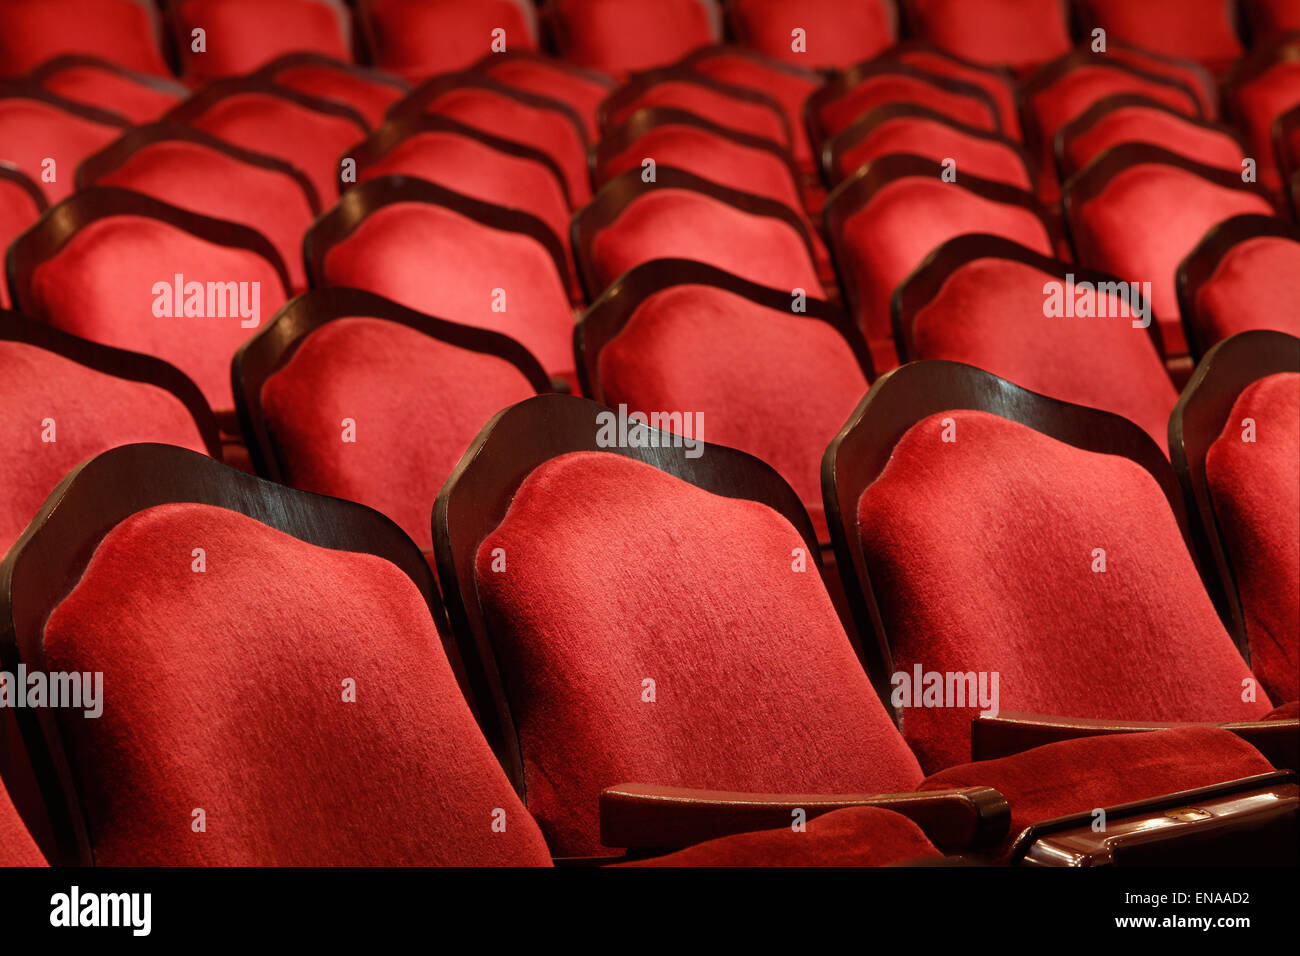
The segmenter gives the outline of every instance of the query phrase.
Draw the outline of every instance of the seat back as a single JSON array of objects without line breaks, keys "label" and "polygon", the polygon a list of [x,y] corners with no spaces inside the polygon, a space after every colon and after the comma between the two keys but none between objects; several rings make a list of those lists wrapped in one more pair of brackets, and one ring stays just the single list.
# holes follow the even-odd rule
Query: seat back
[{"label": "seat back", "polygon": [[616,85],[614,78],[598,71],[583,69],[542,54],[528,51],[510,51],[503,53],[488,53],[474,67],[510,87],[565,103],[579,115],[589,141],[594,142],[599,138],[599,105]]},{"label": "seat back", "polygon": [[[341,59],[349,58],[352,50],[351,15],[342,0],[165,0],[183,75],[194,86],[215,79],[248,74],[280,55],[291,52],[308,51]],[[195,50],[193,32],[202,29],[204,49]]]},{"label": "seat back", "polygon": [[1139,4],[1118,0],[1076,0],[1076,13],[1083,35],[1091,35],[1095,29],[1104,29],[1107,38],[1147,48],[1155,52],[1194,60],[1219,71],[1243,54],[1243,47],[1237,32],[1237,5],[1231,0],[1152,0]]},{"label": "seat back", "polygon": [[[39,186],[18,169],[0,162],[0,248],[6,249],[14,239],[39,219],[48,204]],[[8,309],[10,305],[7,283],[0,283],[0,309]]]},{"label": "seat back", "polygon": [[357,6],[358,19],[370,62],[381,69],[413,81],[423,80],[433,75],[467,69],[490,51],[533,51],[540,45],[536,6],[529,0],[363,0]]},{"label": "seat back", "polygon": [[722,34],[722,14],[715,0],[550,0],[545,10],[551,34],[560,57],[578,66],[600,70],[615,77],[674,63],[695,49],[720,41]]},{"label": "seat back", "polygon": [[156,75],[166,75],[168,71],[161,52],[163,43],[157,7],[148,0],[8,0],[0,10],[0,77],[23,75],[59,55],[80,54],[96,56],[130,69]]},{"label": "seat back", "polygon": [[127,69],[113,62],[96,57],[78,54],[68,54],[48,61],[29,75],[32,82],[62,98],[120,115],[137,124],[153,121],[186,97],[188,92],[185,86],[173,80]]},{"label": "seat back", "polygon": [[385,112],[409,90],[409,85],[399,77],[377,70],[364,68],[317,53],[291,52],[278,57],[261,67],[257,74],[275,84],[320,99],[337,103],[352,108],[373,128],[382,124]]},{"label": "seat back", "polygon": [[1070,11],[1064,0],[911,0],[903,0],[902,6],[912,36],[921,38],[949,53],[983,65],[1009,67],[1022,74],[1067,51],[1070,45]]},{"label": "seat back", "polygon": [[844,69],[860,61],[870,59],[882,53],[894,43],[899,34],[898,13],[893,0],[730,0],[727,5],[728,20],[737,42],[773,59],[819,70]]},{"label": "seat back", "polygon": [[113,140],[130,124],[126,118],[118,114],[64,99],[27,80],[12,81],[0,79],[0,161],[17,169],[39,186],[49,202],[57,202],[73,192],[75,170],[81,160]]},{"label": "seat back", "polygon": [[1258,181],[1269,190],[1280,193],[1284,181],[1273,150],[1275,123],[1290,110],[1300,106],[1300,32],[1290,32],[1259,45],[1247,57],[1240,61],[1223,81],[1222,96],[1227,115],[1244,133],[1252,155],[1258,162]]}]

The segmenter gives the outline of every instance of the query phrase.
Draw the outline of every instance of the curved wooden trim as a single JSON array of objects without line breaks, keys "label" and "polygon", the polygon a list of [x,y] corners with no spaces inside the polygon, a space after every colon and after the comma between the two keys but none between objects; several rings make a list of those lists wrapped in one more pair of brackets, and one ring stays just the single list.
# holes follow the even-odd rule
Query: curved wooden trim
[{"label": "curved wooden trim", "polygon": [[1279,115],[1274,122],[1271,133],[1274,155],[1283,178],[1288,179],[1300,170],[1300,155],[1293,154],[1287,143],[1288,138],[1300,128],[1300,104]]},{"label": "curved wooden trim", "polygon": [[39,213],[43,213],[48,207],[48,201],[45,195],[36,182],[15,166],[9,165],[5,160],[0,160],[0,179],[11,182],[18,186],[31,198]]},{"label": "curved wooden trim", "polygon": [[275,83],[278,74],[301,67],[318,67],[349,75],[357,79],[377,85],[385,85],[404,91],[410,90],[410,84],[402,78],[379,69],[369,68],[340,60],[324,54],[306,51],[296,51],[283,54],[265,64],[249,75]]},{"label": "curved wooden trim", "polygon": [[1014,92],[1015,75],[1009,67],[978,63],[941,48],[915,34],[911,37],[896,44],[881,56],[898,61],[900,54],[919,53],[935,56],[955,64],[967,70],[978,72],[1006,84],[1008,92]]},{"label": "curved wooden trim", "polygon": [[493,66],[513,61],[523,61],[533,63],[612,90],[617,85],[617,81],[607,74],[598,70],[580,67],[557,58],[537,51],[509,50],[503,53],[488,53],[473,65],[470,72],[480,72],[492,75]]},{"label": "curved wooden trim", "polygon": [[1225,429],[1235,401],[1248,386],[1261,379],[1278,373],[1300,372],[1300,339],[1272,330],[1250,330],[1221,341],[1206,353],[1172,411],[1169,426],[1169,440],[1172,464],[1196,519],[1197,540],[1217,575],[1216,587],[1210,590],[1221,617],[1246,661],[1250,663],[1250,650],[1236,577],[1227,553],[1205,473],[1206,455]]},{"label": "curved wooden trim", "polygon": [[94,186],[77,192],[46,212],[44,216],[10,245],[6,259],[6,270],[13,306],[35,318],[42,314],[30,297],[32,275],[38,266],[57,255],[79,231],[94,222],[116,216],[134,216],[155,219],[210,243],[246,250],[267,260],[280,278],[285,296],[290,295],[290,283],[285,265],[272,244],[261,233],[241,224],[201,215],[169,204],[150,196],[117,187]]},{"label": "curved wooden trim", "polygon": [[[1191,87],[1183,77],[1170,77],[1196,91],[1203,118],[1210,120],[1219,110],[1219,84],[1217,80],[1205,66],[1196,61],[1154,51],[1110,38],[1108,42],[1108,51],[1117,51],[1140,58],[1148,63],[1152,61],[1170,69],[1192,74],[1196,77],[1197,86]],[[1158,70],[1154,70],[1145,64],[1137,68],[1162,75]],[[1211,114],[1205,113],[1208,105]],[[1089,49],[1085,44],[1081,49]]]},{"label": "curved wooden trim", "polygon": [[1287,239],[1300,244],[1300,226],[1277,217],[1254,214],[1242,214],[1220,222],[1209,231],[1180,263],[1176,272],[1176,288],[1184,332],[1194,359],[1199,362],[1209,349],[1199,319],[1197,303],[1202,288],[1213,276],[1225,256],[1240,243],[1256,238],[1274,238]]},{"label": "curved wooden trim", "polygon": [[577,451],[603,452],[640,461],[715,494],[756,501],[771,507],[792,524],[804,540],[811,560],[820,573],[820,553],[812,525],[796,494],[770,466],[738,450],[706,443],[699,458],[687,458],[685,447],[631,448],[598,446],[598,415],[609,410],[591,400],[563,395],[539,395],[502,410],[489,421],[456,466],[434,502],[432,529],[438,574],[452,630],[460,644],[477,700],[495,702],[497,722],[484,730],[518,792],[527,799],[519,740],[478,596],[476,562],[479,545],[504,519],[518,488],[534,469],[554,457]]},{"label": "curved wooden trim", "polygon": [[40,86],[29,78],[0,78],[0,100],[9,99],[30,99],[55,108],[78,118],[101,125],[127,128],[132,125],[128,118],[112,111],[67,99]]},{"label": "curved wooden trim", "polygon": [[658,293],[670,288],[687,285],[706,286],[731,293],[769,310],[830,325],[845,338],[869,381],[875,377],[868,348],[855,324],[836,305],[821,299],[807,298],[805,313],[792,313],[790,292],[757,284],[708,264],[692,260],[670,259],[651,260],[635,267],[616,280],[591,306],[576,323],[574,335],[576,365],[583,394],[599,402],[607,402],[599,372],[599,357],[604,348],[620,334],[644,302]]},{"label": "curved wooden trim", "polygon": [[183,404],[195,423],[208,453],[218,461],[223,457],[218,422],[199,387],[178,368],[157,357],[107,346],[74,335],[40,321],[29,318],[17,312],[0,310],[0,340],[24,343],[55,354],[90,369],[124,380],[153,386],[166,391]]},{"label": "curved wooden trim", "polygon": [[822,492],[836,560],[867,657],[866,668],[888,712],[893,713],[890,697],[893,668],[891,646],[873,586],[873,575],[856,528],[859,503],[867,488],[879,478],[899,442],[911,427],[933,414],[957,410],[977,410],[999,416],[1086,451],[1129,458],[1148,472],[1164,493],[1191,554],[1195,555],[1186,512],[1176,479],[1163,451],[1141,427],[1113,413],[1050,398],[1023,388],[972,365],[932,359],[903,365],[881,376],[828,447],[822,462]]},{"label": "curved wooden trim", "polygon": [[809,231],[802,214],[776,200],[716,184],[675,167],[657,165],[655,182],[642,182],[640,168],[626,171],[607,182],[586,206],[576,213],[572,221],[572,248],[587,301],[594,301],[603,290],[590,254],[598,234],[612,224],[633,202],[652,192],[673,189],[699,193],[748,214],[776,219],[794,230],[808,251],[810,264],[815,264],[816,256]]},{"label": "curved wooden trim", "polygon": [[172,122],[156,122],[132,128],[97,152],[85,158],[78,166],[75,177],[75,187],[80,190],[94,185],[126,163],[135,154],[155,144],[171,141],[180,141],[192,143],[250,165],[289,176],[303,192],[313,215],[320,213],[320,200],[314,185],[299,168],[277,157],[248,150],[222,140],[194,127]]},{"label": "curved wooden trim", "polygon": [[[991,234],[972,233],[958,236],[936,247],[908,277],[896,287],[891,298],[891,314],[894,339],[902,364],[915,360],[915,324],[917,316],[938,294],[945,283],[957,270],[970,263],[986,259],[997,259],[1021,263],[1064,282],[1068,274],[1076,281],[1095,284],[1120,282],[1117,277],[1044,255],[1006,238]],[[1165,354],[1157,318],[1154,314],[1145,331],[1163,365]]]},{"label": "curved wooden trim", "polygon": [[68,69],[88,68],[110,73],[139,85],[149,87],[159,92],[174,94],[183,99],[190,94],[189,89],[172,77],[135,71],[96,56],[84,54],[64,54],[46,61],[27,75],[31,82],[42,87],[49,78]]},{"label": "curved wooden trim", "polygon": [[303,109],[350,121],[364,134],[369,131],[369,124],[359,112],[347,105],[307,94],[275,83],[256,73],[243,77],[234,77],[213,81],[162,116],[162,121],[189,125],[221,101],[238,95],[265,95],[289,102]]},{"label": "curved wooden trim", "polygon": [[369,291],[345,287],[314,289],[289,301],[259,331],[239,348],[232,361],[232,387],[242,433],[249,438],[249,452],[259,475],[278,482],[284,482],[283,457],[268,429],[262,406],[262,392],[267,381],[290,362],[300,346],[314,332],[333,321],[351,317],[374,318],[401,325],[456,347],[497,357],[515,366],[539,393],[552,391],[551,381],[539,362],[521,343],[499,332],[453,322],[418,312]]},{"label": "curved wooden trim", "polygon": [[[748,60],[758,65],[796,77],[818,85],[825,81],[825,75],[816,70],[799,67],[793,64],[767,57],[750,47],[714,44],[693,51],[674,65],[683,69],[694,70],[704,61],[722,57],[734,57]],[[710,74],[700,74],[706,76]]]},{"label": "curved wooden trim", "polygon": [[[233,510],[315,546],[373,554],[398,566],[420,590],[439,632],[453,671],[462,687],[466,686],[457,648],[449,638],[432,573],[417,546],[388,518],[360,504],[294,490],[248,475],[195,452],[168,445],[136,444],[114,448],[78,466],[55,488],[31,524],[0,563],[0,662],[11,671],[20,660],[33,669],[46,670],[42,634],[49,614],[79,581],[97,546],[112,529],[134,513],[169,502],[195,502]],[[40,793],[48,809],[55,833],[54,863],[87,865],[93,863],[93,845],[79,797],[80,787],[64,749],[59,713],[48,708],[15,710]]]},{"label": "curved wooden trim", "polygon": [[432,182],[409,176],[385,175],[356,185],[347,192],[309,228],[304,238],[304,255],[310,285],[315,288],[329,284],[325,274],[325,258],[330,250],[349,236],[376,210],[396,203],[413,202],[444,207],[492,229],[516,233],[529,237],[543,246],[554,262],[558,276],[567,288],[568,271],[563,247],[549,226],[541,220],[525,212],[477,200]]}]

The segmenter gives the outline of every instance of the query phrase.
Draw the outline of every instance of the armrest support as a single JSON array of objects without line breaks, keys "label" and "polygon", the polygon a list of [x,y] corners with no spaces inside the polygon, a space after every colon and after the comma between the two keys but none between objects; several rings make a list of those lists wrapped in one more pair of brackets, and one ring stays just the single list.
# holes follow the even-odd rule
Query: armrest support
[{"label": "armrest support", "polygon": [[[994,717],[975,717],[972,722],[972,760],[977,761],[1005,757],[1045,744],[1063,740],[1117,733],[1130,733],[1190,726],[1183,722],[1155,722],[1083,719],[1008,712],[1003,712]],[[1283,770],[1300,770],[1300,718],[1208,724],[1235,733],[1254,746],[1276,767]]]},{"label": "armrest support", "polygon": [[894,811],[912,819],[940,849],[971,849],[994,844],[1008,832],[1011,814],[1005,797],[990,787],[973,787],[900,794],[854,794],[850,795],[766,794],[703,790],[630,783],[604,789],[600,796],[601,842],[607,846],[630,848],[675,849],[738,833],[791,826],[793,810],[804,809],[808,819],[838,809],[866,805]]}]

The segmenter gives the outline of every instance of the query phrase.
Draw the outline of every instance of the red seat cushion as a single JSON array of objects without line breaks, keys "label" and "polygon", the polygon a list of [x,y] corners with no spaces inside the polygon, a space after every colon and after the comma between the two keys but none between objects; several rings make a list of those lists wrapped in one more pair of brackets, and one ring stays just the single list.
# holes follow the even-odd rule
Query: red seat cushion
[{"label": "red seat cushion", "polygon": [[856,210],[845,222],[840,242],[844,254],[840,267],[855,300],[856,319],[867,338],[877,372],[894,367],[899,360],[893,340],[890,301],[896,287],[938,246],[957,235],[974,232],[1002,235],[1043,254],[1052,255],[1051,239],[1041,219],[1029,208],[988,200],[951,183],[944,183],[934,176],[901,178],[880,188],[867,204]]},{"label": "red seat cushion", "polygon": [[66,99],[119,114],[139,125],[157,119],[184,98],[184,88],[158,85],[142,81],[144,77],[121,73],[111,69],[91,64],[78,64],[65,67],[41,79],[42,87]]},{"label": "red seat cushion", "polygon": [[[906,431],[880,476],[862,495],[857,518],[885,631],[890,637],[895,673],[998,674],[998,709],[1079,718],[1172,721],[1258,720],[1273,707],[1261,690],[1254,701],[1243,701],[1245,683],[1255,681],[1219,620],[1163,493],[1148,472],[1128,458],[1087,452],[989,412],[955,410],[930,416]],[[928,772],[970,759],[970,720],[981,708],[911,706],[904,709],[902,732]],[[948,420],[955,429],[955,441],[940,440]],[[1102,548],[1107,570],[1094,572]]]},{"label": "red seat cushion", "polygon": [[[40,218],[41,211],[32,195],[24,188],[12,180],[0,177],[0,249],[7,249],[12,241]],[[0,309],[6,309],[11,307],[7,282],[0,282]]]},{"label": "red seat cushion", "polygon": [[[297,488],[361,502],[393,518],[423,550],[432,550],[430,519],[433,500],[457,461],[486,422],[499,410],[536,393],[529,381],[516,367],[498,357],[454,346],[400,324],[377,318],[336,319],[313,332],[298,346],[291,359],[265,382],[261,395],[263,413],[283,467],[285,481]],[[342,442],[344,418],[355,422],[355,443]]]},{"label": "red seat cushion", "polygon": [[344,68],[315,63],[299,63],[274,72],[273,77],[276,84],[322,99],[342,104],[356,110],[373,126],[381,125],[388,108],[405,94],[405,87],[365,76]]},{"label": "red seat cushion", "polygon": [[702,84],[685,80],[664,80],[654,84],[610,112],[606,119],[606,127],[612,127],[621,124],[637,110],[648,107],[669,107],[687,111],[728,129],[760,137],[788,146],[791,139],[781,112],[767,104],[750,101]]},{"label": "red seat cushion", "polygon": [[1236,244],[1223,255],[1211,276],[1198,290],[1193,317],[1200,329],[1206,349],[1231,335],[1252,329],[1272,329],[1300,337],[1300,315],[1294,304],[1300,300],[1300,244],[1286,238],[1262,236],[1246,239]]},{"label": "red seat cushion", "polygon": [[1188,170],[1154,163],[1138,163],[1117,173],[1096,197],[1083,204],[1076,214],[1075,246],[1081,262],[1129,281],[1150,282],[1154,312],[1159,322],[1168,357],[1187,354],[1187,345],[1176,294],[1175,275],[1180,262],[1215,224],[1244,212],[1271,216],[1273,209],[1265,199],[1253,193],[1216,185]]},{"label": "red seat cushion", "polygon": [[[81,580],[51,614],[43,633],[50,669],[101,672],[114,700],[98,719],[65,721],[66,748],[79,785],[96,862],[102,865],[396,865],[549,864],[546,847],[482,737],[453,676],[423,597],[401,570],[375,556],[312,546],[231,510],[176,502],[140,511],[113,528],[98,546]],[[206,571],[191,571],[191,551],[204,548]],[[205,810],[206,832],[192,831],[194,809]],[[355,681],[355,701],[343,702],[346,679]],[[493,832],[495,811],[504,811],[505,832]]]},{"label": "red seat cushion", "polygon": [[161,388],[99,372],[57,354],[22,342],[0,340],[0,361],[6,373],[0,377],[0,407],[7,411],[0,419],[0,483],[6,491],[0,506],[0,554],[10,549],[64,475],[81,462],[115,446],[136,442],[155,442],[173,444],[206,454],[206,446],[195,421],[182,401]]},{"label": "red seat cushion", "polygon": [[821,496],[820,469],[823,451],[866,392],[867,380],[847,341],[828,323],[766,308],[735,294],[714,287],[685,285],[662,290],[644,301],[621,332],[600,352],[599,369],[606,405],[627,404],[631,410],[695,412],[703,416],[705,433],[694,437],[741,449],[769,463],[792,485],[811,514],[820,538],[828,541]]},{"label": "red seat cushion", "polygon": [[419,80],[438,74],[467,69],[492,50],[495,30],[505,30],[504,42],[508,51],[524,51],[537,49],[536,12],[528,0],[366,0],[357,6],[368,25],[373,47],[371,52],[375,66],[412,80]]},{"label": "red seat cushion", "polygon": [[561,58],[580,66],[602,70],[612,75],[623,75],[673,63],[695,49],[718,41],[720,37],[720,14],[713,0],[554,0],[550,8],[555,24],[555,41]]},{"label": "red seat cushion", "polygon": [[[505,333],[528,347],[552,376],[572,376],[574,365],[572,347],[573,319],[565,283],[545,248],[529,236],[488,227],[446,208],[423,203],[403,202],[385,206],[370,214],[347,238],[330,249],[325,258],[325,281],[329,284],[367,289],[429,315]],[[497,289],[504,290],[504,311],[493,310]]]},{"label": "red seat cushion", "polygon": [[183,140],[165,140],[146,146],[130,156],[123,164],[99,179],[97,184],[119,186],[157,197],[167,203],[205,215],[241,223],[262,233],[275,247],[287,269],[294,292],[304,291],[307,283],[302,256],[302,237],[316,216],[301,183],[282,171],[256,166],[200,144]]},{"label": "red seat cushion", "polygon": [[743,833],[708,841],[661,857],[617,865],[640,867],[877,866],[942,857],[917,824],[901,814],[874,807],[851,807],[818,816],[808,821],[803,832],[790,828]]},{"label": "red seat cushion", "polygon": [[823,105],[818,115],[825,135],[833,135],[848,127],[858,118],[875,107],[892,103],[910,103],[926,107],[960,122],[993,132],[999,131],[999,115],[997,109],[984,99],[972,94],[948,90],[918,77],[897,73],[886,73],[869,76],[842,95]]},{"label": "red seat cushion", "polygon": [[1088,0],[1089,16],[1085,16],[1083,26],[1087,33],[1098,26],[1106,31],[1108,39],[1143,47],[1156,53],[1196,60],[1213,69],[1222,69],[1243,54],[1243,48],[1234,26],[1234,5],[1224,0],[1147,0],[1141,4],[1128,0]]},{"label": "red seat cushion", "polygon": [[0,867],[44,867],[48,864],[13,805],[4,784],[0,780]]},{"label": "red seat cushion", "polygon": [[[815,69],[841,69],[876,56],[892,45],[898,33],[897,12],[890,0],[736,0],[729,7],[730,20],[738,42],[771,58]],[[803,50],[794,51],[794,29],[803,30]]]},{"label": "red seat cushion", "polygon": [[1196,162],[1241,173],[1244,154],[1242,146],[1230,133],[1203,127],[1192,121],[1153,107],[1131,104],[1111,110],[1071,140],[1066,148],[1067,170],[1077,171],[1110,148],[1126,143],[1146,143],[1161,147]]},{"label": "red seat cushion", "polygon": [[[919,782],[920,772],[866,678],[816,571],[793,572],[792,552],[808,544],[777,512],[755,502],[717,496],[642,463],[604,452],[577,452],[554,458],[534,470],[520,486],[502,523],[479,546],[477,587],[511,704],[523,758],[529,805],[557,855],[600,854],[597,795],[605,787],[628,781],[755,792],[902,792]],[[493,549],[505,548],[508,572],[492,572]],[[650,680],[656,702],[642,702]]]},{"label": "red seat cushion", "polygon": [[[1027,264],[1002,259],[986,258],[963,264],[949,276],[935,297],[914,316],[914,359],[943,359],[974,365],[1031,390],[1073,403],[1096,407],[1122,415],[1143,427],[1161,449],[1166,448],[1169,416],[1178,396],[1146,328],[1134,328],[1127,301],[1108,294],[1100,298],[1110,317],[1045,316],[1045,283],[1063,283]],[[1074,302],[1077,291],[1071,286],[1063,289],[1064,298]]]},{"label": "red seat cushion", "polygon": [[[31,295],[39,317],[62,329],[104,344],[157,356],[180,368],[199,386],[215,412],[229,412],[233,407],[229,364],[236,349],[276,312],[286,299],[280,277],[269,261],[247,250],[210,243],[157,219],[125,215],[99,219],[78,230],[55,256],[42,262],[32,273]],[[185,283],[203,283],[206,296],[207,283],[258,283],[258,326],[242,327],[239,313],[223,317],[175,317],[172,287],[178,273]],[[156,315],[154,306],[172,303],[173,318]],[[168,292],[154,293],[157,283],[167,284]],[[251,306],[254,286],[244,285]]]},{"label": "red seat cushion", "polygon": [[1005,65],[1022,72],[1066,52],[1071,46],[1069,23],[1064,5],[1057,0],[914,0],[908,6],[909,21],[914,34],[950,53],[983,65]]},{"label": "red seat cushion", "polygon": [[788,290],[800,288],[813,295],[823,293],[818,274],[807,245],[792,225],[774,217],[751,214],[704,194],[682,189],[666,188],[643,194],[627,206],[616,219],[595,237],[590,253],[601,289],[632,268],[655,258],[683,258],[703,261],[757,283]]},{"label": "red seat cushion", "polygon": [[838,178],[844,178],[877,157],[897,153],[908,153],[922,156],[940,162],[950,158],[956,161],[957,169],[985,179],[1006,183],[1026,191],[1032,191],[1034,186],[1024,160],[1015,150],[1000,142],[976,136],[937,120],[920,117],[897,117],[878,124],[868,133],[840,153],[837,171]]},{"label": "red seat cushion", "polygon": [[6,0],[0,7],[0,76],[18,76],[61,54],[84,54],[97,56],[127,68],[165,76],[168,71],[160,50],[156,14],[151,15],[151,5],[139,0]]},{"label": "red seat cushion", "polygon": [[[73,193],[76,169],[82,160],[118,137],[123,131],[119,125],[98,122],[64,110],[51,103],[19,96],[0,98],[0,160],[16,167],[41,188],[52,205]],[[45,164],[46,159],[54,161],[52,167]]]},{"label": "red seat cushion", "polygon": [[314,52],[340,59],[350,59],[350,37],[348,12],[339,0],[179,0],[171,6],[182,36],[189,38],[195,28],[206,32],[206,50],[196,53],[188,42],[180,45],[179,54],[183,74],[193,82],[246,74],[285,53],[303,51]]},{"label": "red seat cushion", "polygon": [[1251,156],[1258,161],[1258,181],[1271,190],[1280,191],[1283,187],[1282,178],[1273,149],[1273,127],[1278,118],[1300,103],[1300,62],[1291,60],[1280,62],[1237,88],[1232,95],[1232,107],[1238,123],[1246,133],[1247,141],[1252,151]]},{"label": "red seat cushion", "polygon": [[[1239,396],[1221,434],[1205,455],[1206,479],[1218,525],[1240,597],[1250,649],[1252,668],[1274,701],[1293,701],[1300,697],[1300,403],[1300,373],[1273,374],[1248,386]],[[1244,441],[1247,418],[1254,422],[1254,441]]]},{"label": "red seat cushion", "polygon": [[481,67],[493,78],[513,88],[558,100],[574,109],[582,119],[587,137],[593,143],[599,138],[598,112],[600,104],[611,91],[611,86],[592,76],[566,68],[564,64],[542,58],[522,57],[493,57]]}]

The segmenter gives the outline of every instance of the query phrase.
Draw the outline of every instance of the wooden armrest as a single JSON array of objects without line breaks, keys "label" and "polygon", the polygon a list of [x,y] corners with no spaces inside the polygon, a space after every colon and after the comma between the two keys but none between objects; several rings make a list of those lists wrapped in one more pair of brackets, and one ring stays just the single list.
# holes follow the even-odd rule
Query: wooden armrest
[{"label": "wooden armrest", "polygon": [[[1155,722],[1083,719],[1008,712],[991,717],[976,716],[972,722],[972,760],[979,761],[1009,756],[1047,743],[1090,736],[1168,729],[1194,725],[1183,722]],[[1237,734],[1257,748],[1276,768],[1283,770],[1300,770],[1300,718],[1208,724]]]},{"label": "wooden armrest", "polygon": [[991,845],[1006,835],[1011,817],[1006,799],[992,787],[973,787],[898,794],[761,794],[681,788],[629,783],[605,789],[600,796],[601,843],[613,847],[671,850],[738,833],[792,826],[794,809],[804,809],[808,819],[838,809],[857,806],[871,806],[895,811],[913,820],[940,849],[971,849]]}]

